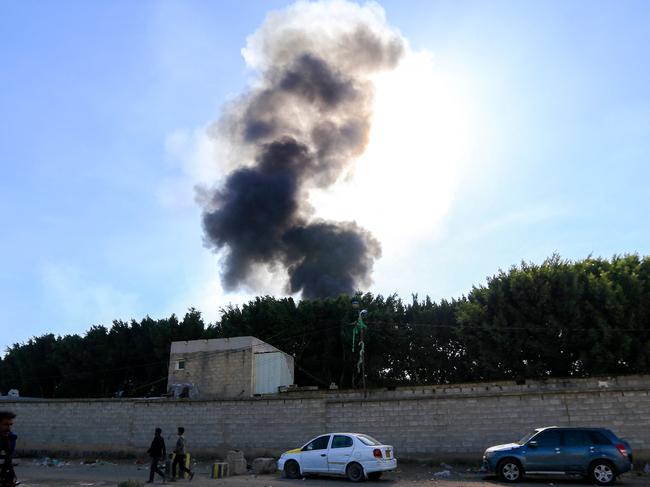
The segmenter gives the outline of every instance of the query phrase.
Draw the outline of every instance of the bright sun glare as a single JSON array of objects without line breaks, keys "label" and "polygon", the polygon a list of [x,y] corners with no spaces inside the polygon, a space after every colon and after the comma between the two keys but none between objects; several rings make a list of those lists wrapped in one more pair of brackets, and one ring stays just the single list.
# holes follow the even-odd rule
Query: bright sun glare
[{"label": "bright sun glare", "polygon": [[394,71],[376,77],[375,106],[369,143],[365,152],[356,162],[353,177],[327,190],[315,190],[309,195],[319,217],[335,220],[354,220],[374,234],[382,244],[384,258],[402,250],[421,238],[435,234],[450,205],[469,143],[469,124],[468,103],[460,88],[459,80],[437,70],[429,53],[410,53]]}]

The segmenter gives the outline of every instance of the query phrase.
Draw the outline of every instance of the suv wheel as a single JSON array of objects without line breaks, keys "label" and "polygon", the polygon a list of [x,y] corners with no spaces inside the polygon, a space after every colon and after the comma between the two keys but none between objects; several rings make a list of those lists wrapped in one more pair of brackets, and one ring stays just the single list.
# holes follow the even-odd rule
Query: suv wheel
[{"label": "suv wheel", "polygon": [[497,471],[500,479],[505,482],[511,482],[509,483],[520,481],[523,474],[523,471],[521,465],[517,460],[513,459],[507,459],[500,462]]},{"label": "suv wheel", "polygon": [[590,467],[589,474],[590,478],[595,484],[600,485],[609,485],[613,484],[616,478],[614,468],[612,464],[606,461],[599,460],[592,463]]}]

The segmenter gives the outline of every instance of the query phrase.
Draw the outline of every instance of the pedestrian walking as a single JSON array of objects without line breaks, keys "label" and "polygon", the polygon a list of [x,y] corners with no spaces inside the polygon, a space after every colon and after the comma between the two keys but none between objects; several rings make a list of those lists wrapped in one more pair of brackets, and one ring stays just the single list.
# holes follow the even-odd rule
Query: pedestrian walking
[{"label": "pedestrian walking", "polygon": [[159,464],[161,460],[166,458],[166,447],[161,428],[156,428],[154,437],[147,452],[151,458],[151,463],[148,483],[153,483],[155,474],[158,473],[162,478],[164,483],[166,479],[165,472],[160,469]]},{"label": "pedestrian walking", "polygon": [[13,487],[18,485],[17,478],[13,468],[13,455],[16,447],[17,435],[12,432],[13,421],[16,416],[13,412],[5,411],[0,411],[0,459],[3,463],[0,466],[0,487]]},{"label": "pedestrian walking", "polygon": [[178,436],[174,452],[175,454],[172,466],[172,474],[171,481],[176,481],[177,466],[179,469],[179,476],[181,476],[183,472],[188,473],[190,482],[194,477],[194,473],[190,469],[185,466],[186,452],[186,442],[184,436],[184,427],[178,427],[177,434]]}]

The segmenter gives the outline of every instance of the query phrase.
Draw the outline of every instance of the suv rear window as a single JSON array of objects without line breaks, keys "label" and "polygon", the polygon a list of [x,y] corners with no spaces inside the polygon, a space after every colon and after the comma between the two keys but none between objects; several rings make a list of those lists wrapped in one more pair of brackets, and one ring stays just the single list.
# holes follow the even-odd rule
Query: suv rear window
[{"label": "suv rear window", "polygon": [[593,444],[598,445],[607,445],[611,444],[611,443],[607,437],[602,433],[598,431],[589,431],[588,434]]}]

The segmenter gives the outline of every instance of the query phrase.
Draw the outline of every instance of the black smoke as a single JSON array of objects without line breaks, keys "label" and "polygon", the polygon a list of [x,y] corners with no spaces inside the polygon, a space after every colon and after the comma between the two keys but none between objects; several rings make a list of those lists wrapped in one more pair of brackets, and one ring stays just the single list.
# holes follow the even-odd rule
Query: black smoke
[{"label": "black smoke", "polygon": [[[371,118],[372,85],[368,79],[369,74],[395,65],[403,49],[398,37],[381,37],[360,25],[328,46],[292,46],[264,73],[260,83],[231,106],[221,122],[222,133],[228,136],[232,144],[251,156],[251,162],[228,174],[223,186],[213,192],[203,214],[203,224],[206,244],[217,251],[224,251],[222,282],[227,291],[251,282],[258,268],[265,266],[274,271],[282,270],[288,274],[288,290],[293,293],[301,291],[304,297],[324,297],[353,292],[363,285],[369,285],[374,262],[381,254],[380,244],[370,233],[352,222],[336,222],[313,219],[313,210],[308,203],[308,190],[330,186],[348,172],[353,159],[363,151],[367,142]],[[339,49],[345,57],[338,60],[334,49]]]}]

